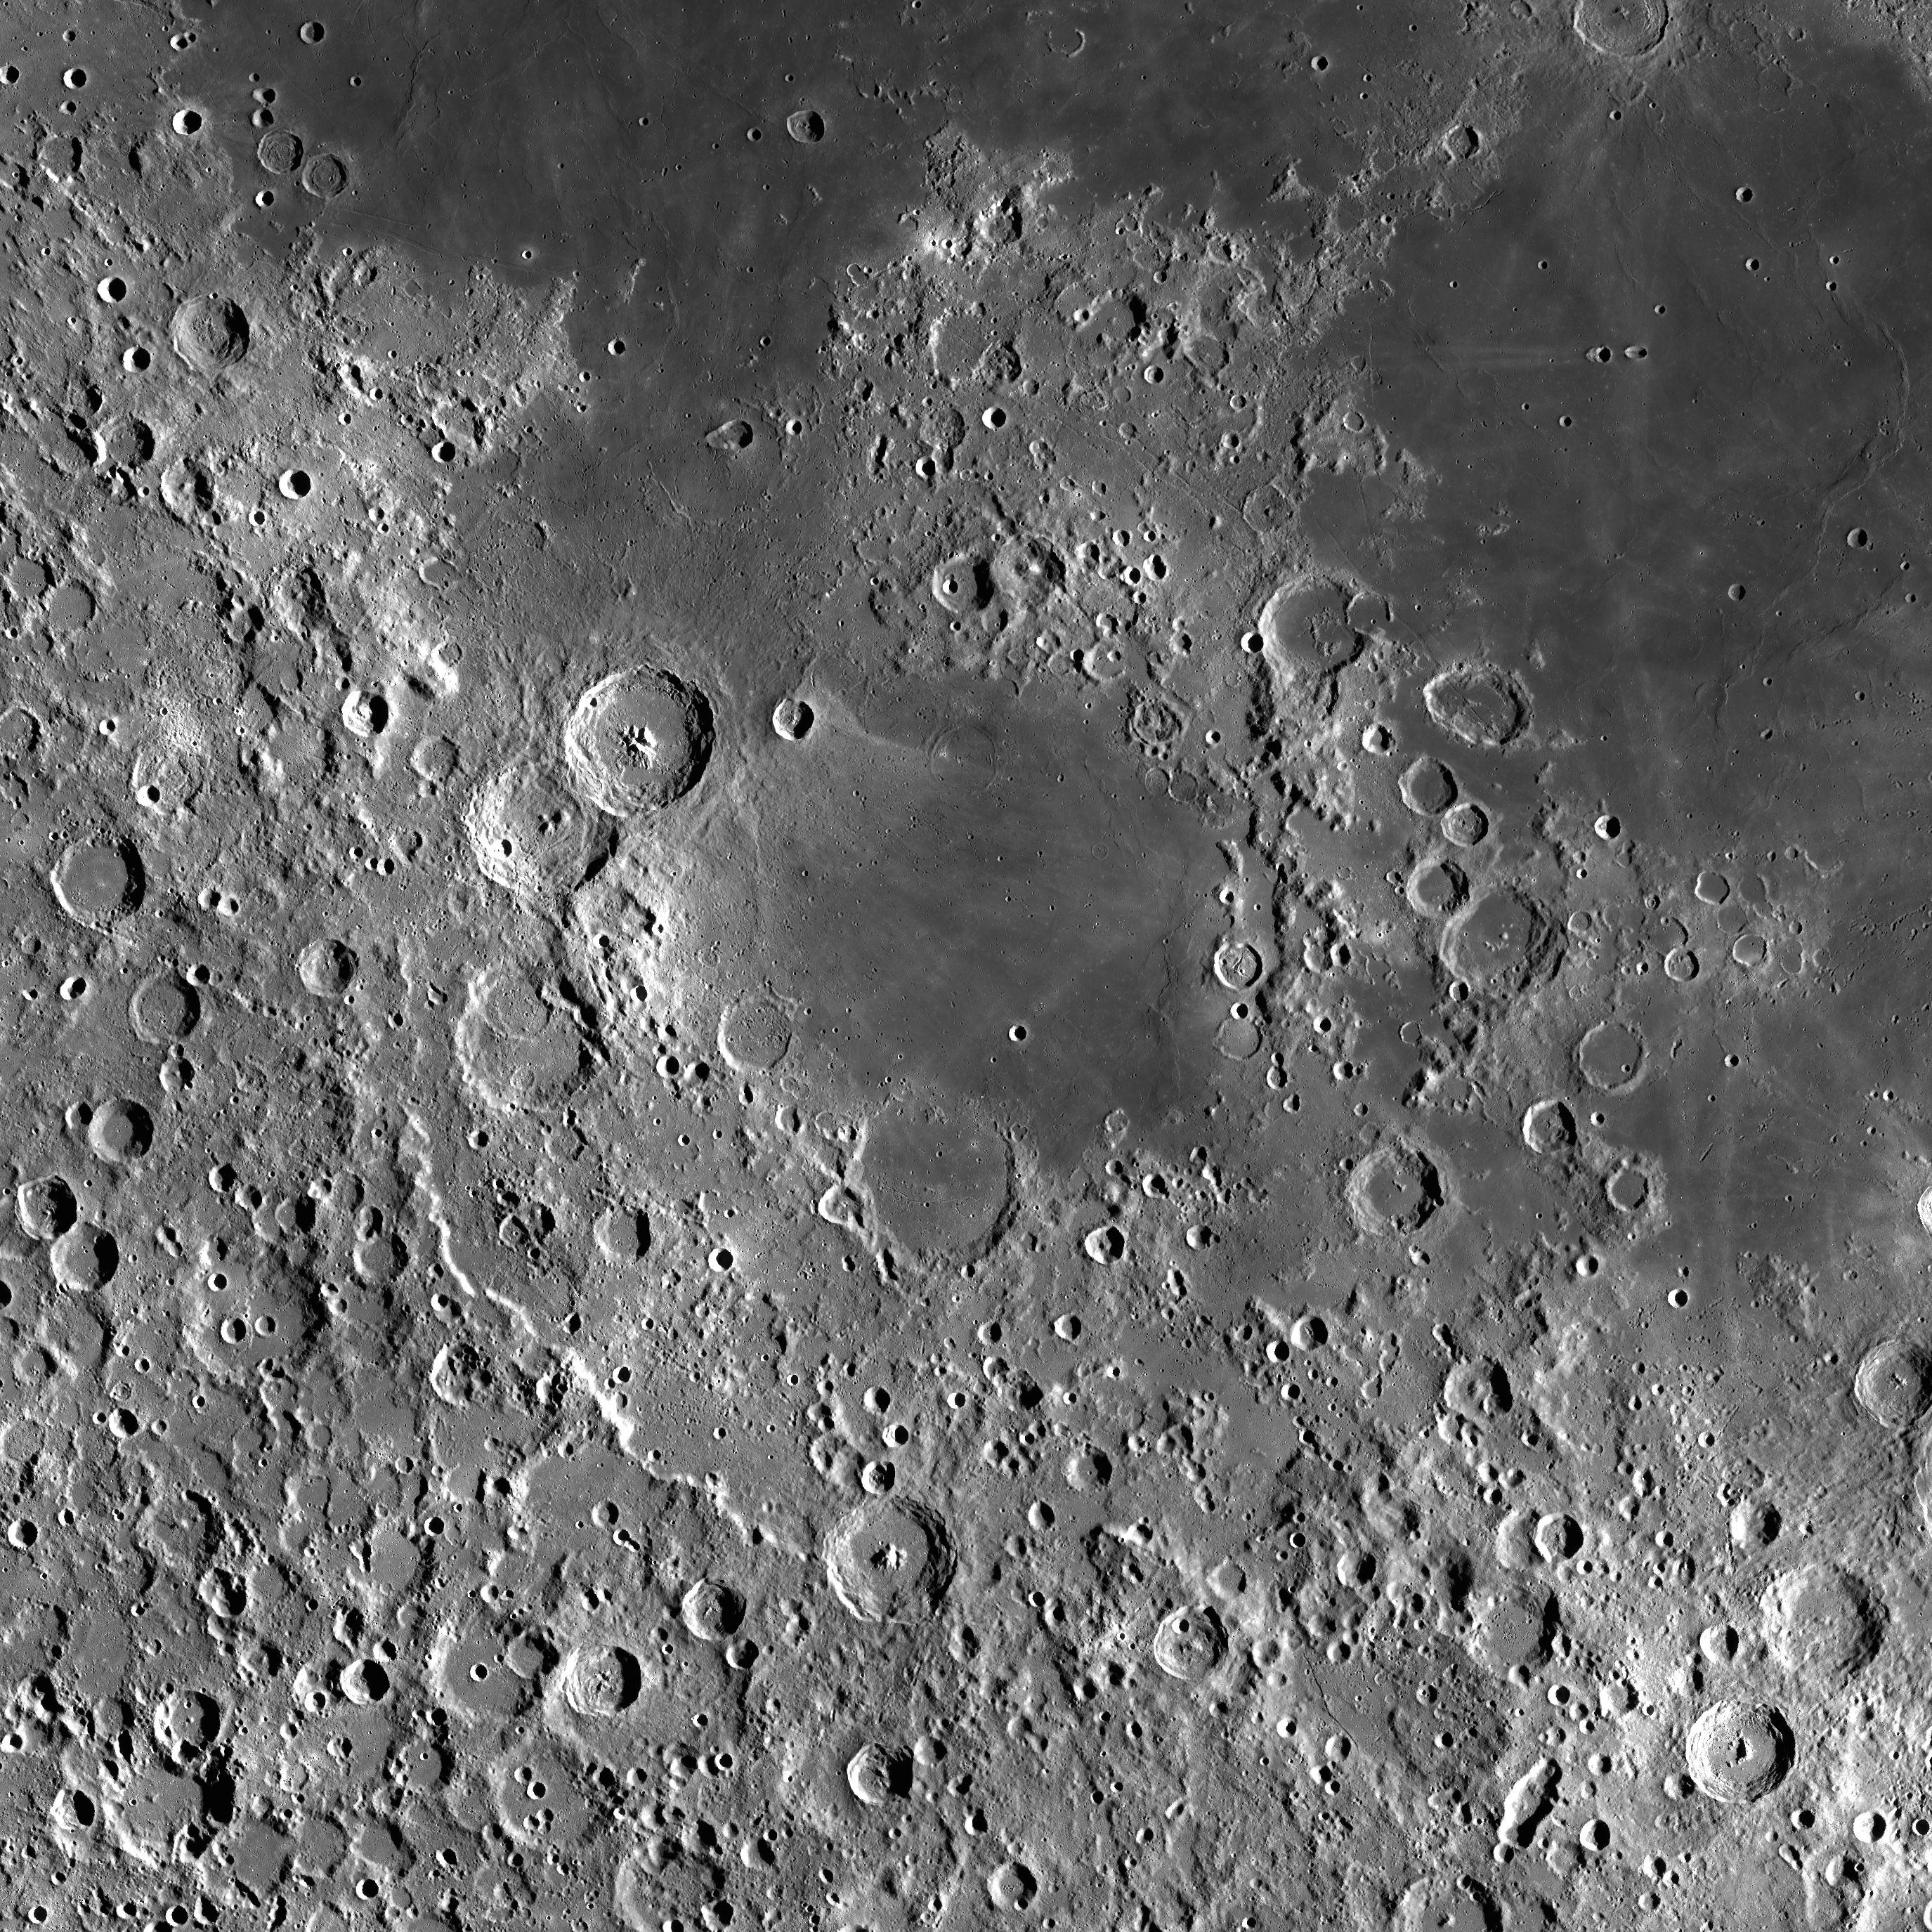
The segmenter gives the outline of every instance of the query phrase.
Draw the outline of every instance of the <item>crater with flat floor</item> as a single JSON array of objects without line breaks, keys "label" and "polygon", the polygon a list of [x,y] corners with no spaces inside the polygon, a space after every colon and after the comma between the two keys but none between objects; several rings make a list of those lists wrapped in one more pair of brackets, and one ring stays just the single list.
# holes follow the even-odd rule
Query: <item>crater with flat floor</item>
[{"label": "crater with flat floor", "polygon": [[1020,1126],[1049,1159],[1070,1160],[1115,1108],[1147,1125],[1211,1080],[1210,1042],[1181,1012],[1201,950],[1195,940],[1221,866],[1210,826],[1191,811],[1143,788],[1138,760],[1113,748],[1094,719],[979,696],[868,721],[828,700],[808,740],[770,746],[741,790],[758,827],[756,904],[773,988],[794,1013],[794,1030],[869,1086],[981,1103],[994,1118]]}]

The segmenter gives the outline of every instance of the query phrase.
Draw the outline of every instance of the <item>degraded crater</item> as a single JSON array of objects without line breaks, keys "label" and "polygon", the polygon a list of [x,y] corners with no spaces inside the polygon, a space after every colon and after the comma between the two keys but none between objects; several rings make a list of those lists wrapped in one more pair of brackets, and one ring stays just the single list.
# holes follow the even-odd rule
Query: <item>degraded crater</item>
[{"label": "degraded crater", "polygon": [[1453,914],[1465,903],[1468,896],[1468,880],[1460,866],[1444,858],[1430,858],[1421,862],[1409,873],[1404,893],[1411,908],[1426,919],[1444,918]]},{"label": "degraded crater", "polygon": [[228,295],[212,294],[191,296],[177,308],[170,326],[170,338],[178,356],[192,369],[205,377],[218,375],[237,366],[248,353],[252,333],[248,315],[240,302]]},{"label": "degraded crater", "polygon": [[89,1292],[104,1287],[116,1273],[120,1264],[119,1245],[111,1232],[90,1221],[81,1220],[55,1239],[50,1250],[50,1262],[55,1280],[62,1287],[73,1292]]},{"label": "degraded crater", "polygon": [[1764,1640],[1774,1660],[1796,1680],[1823,1695],[1869,1664],[1878,1652],[1884,1631],[1883,1613],[1863,1580],[1829,1562],[1810,1562],[1780,1574],[1767,1586],[1760,1603]]},{"label": "degraded crater", "polygon": [[1480,892],[1444,932],[1444,952],[1447,964],[1480,995],[1496,999],[1524,993],[1553,975],[1562,958],[1562,932],[1535,902],[1516,886],[1502,885]]},{"label": "degraded crater", "polygon": [[1620,1161],[1604,1178],[1604,1197],[1609,1205],[1620,1214],[1636,1214],[1652,1203],[1655,1190],[1653,1174],[1648,1164],[1639,1158]]},{"label": "degraded crater", "polygon": [[1486,749],[1498,749],[1510,745],[1522,732],[1528,718],[1528,700],[1514,678],[1491,664],[1473,663],[1454,665],[1436,674],[1424,687],[1424,698],[1430,715],[1437,724],[1467,744]]},{"label": "degraded crater", "polygon": [[1727,1522],[1731,1541],[1741,1550],[1753,1552],[1767,1549],[1776,1540],[1782,1528],[1782,1515],[1774,1502],[1768,1497],[1760,1496],[1743,1498],[1733,1507]]},{"label": "degraded crater", "polygon": [[1441,1173],[1432,1156],[1420,1148],[1405,1140],[1379,1147],[1365,1156],[1351,1172],[1346,1191],[1348,1207],[1358,1228],[1365,1234],[1378,1238],[1417,1233],[1441,1208],[1445,1196]]},{"label": "degraded crater", "polygon": [[1307,574],[1289,579],[1274,591],[1264,604],[1257,621],[1257,630],[1270,660],[1288,673],[1324,674],[1337,670],[1353,661],[1363,648],[1363,641],[1347,620],[1351,593],[1346,586],[1320,574]]},{"label": "degraded crater", "polygon": [[1216,948],[1211,965],[1215,976],[1220,984],[1234,992],[1245,992],[1255,986],[1262,976],[1263,961],[1258,948],[1242,940],[1230,938]]},{"label": "degraded crater", "polygon": [[154,1705],[151,1722],[155,1742],[164,1758],[178,1766],[191,1765],[200,1759],[214,1743],[222,1727],[223,1708],[213,1695],[200,1690],[170,1687]]},{"label": "degraded crater", "polygon": [[1558,1604],[1552,1592],[1525,1580],[1513,1580],[1484,1594],[1476,1606],[1468,1642],[1472,1657],[1498,1676],[1538,1666],[1546,1655],[1558,1624]]},{"label": "degraded crater", "polygon": [[1000,1862],[987,1876],[986,1889],[989,1902],[999,1911],[1010,1913],[1025,1913],[1033,1906],[1040,1890],[1039,1878],[1030,1866],[1022,1860],[1010,1858]]},{"label": "degraded crater", "polygon": [[1180,1606],[1165,1615],[1156,1630],[1150,1648],[1154,1660],[1163,1674],[1184,1684],[1198,1683],[1218,1666],[1228,1651],[1226,1633],[1218,1612],[1209,1604],[1192,1604]]},{"label": "degraded crater", "polygon": [[613,1904],[620,1919],[634,1932],[662,1932],[665,1924],[694,1924],[718,1917],[729,1882],[724,1867],[698,1850],[687,1851],[678,1838],[659,1836],[626,1855],[616,1868]]},{"label": "degraded crater", "polygon": [[1396,1906],[1392,1932],[1503,1932],[1504,1921],[1496,1897],[1480,1881],[1468,1874],[1440,1873],[1414,1880],[1402,1892]]},{"label": "degraded crater", "polygon": [[348,994],[356,982],[359,963],[354,951],[346,942],[330,934],[309,942],[298,958],[298,974],[306,991],[320,999],[340,999]]},{"label": "degraded crater", "polygon": [[1414,760],[1401,775],[1397,787],[1403,804],[1412,812],[1431,817],[1446,812],[1456,800],[1458,789],[1452,770],[1440,760],[1424,755]]},{"label": "degraded crater", "polygon": [[1186,724],[1185,716],[1174,704],[1154,692],[1143,691],[1136,694],[1128,718],[1128,733],[1135,742],[1150,758],[1164,758],[1172,754],[1181,741]]},{"label": "degraded crater", "polygon": [[718,1035],[719,1051],[734,1072],[765,1072],[776,1066],[785,1054],[792,1038],[790,1022],[783,1009],[772,1000],[756,994],[732,1003],[721,1016]]},{"label": "degraded crater", "polygon": [[1501,1364],[1490,1358],[1480,1358],[1456,1364],[1446,1374],[1442,1394],[1443,1406],[1450,1413],[1477,1424],[1492,1420],[1513,1412],[1515,1398],[1507,1372]]},{"label": "degraded crater", "polygon": [[980,609],[992,600],[993,586],[988,560],[976,552],[961,552],[940,562],[931,573],[931,592],[935,602],[950,615],[959,616]]},{"label": "degraded crater", "polygon": [[600,842],[594,820],[559,773],[526,759],[508,764],[476,788],[464,812],[464,826],[475,863],[484,876],[533,905],[550,906],[584,884],[600,856]]},{"label": "degraded crater", "polygon": [[1644,1034],[1632,1021],[1612,1018],[1596,1022],[1582,1036],[1575,1052],[1577,1066],[1588,1084],[1602,1091],[1619,1092],[1636,1084],[1643,1070],[1646,1048]]},{"label": "degraded crater", "polygon": [[867,1124],[859,1172],[888,1233],[910,1251],[933,1255],[963,1255],[976,1250],[994,1234],[1008,1201],[1010,1156],[1005,1139],[976,1109],[956,1107],[950,1112],[896,1102]]},{"label": "degraded crater", "polygon": [[1023,613],[1044,603],[1066,584],[1066,573],[1064,560],[1049,540],[1033,533],[1020,533],[1005,538],[994,548],[989,566],[994,592],[1012,610]]},{"label": "degraded crater", "polygon": [[754,921],[772,994],[791,1015],[792,1054],[829,1053],[850,1078],[885,1092],[910,1091],[947,1116],[967,1108],[1024,1131],[1050,1161],[1068,1160],[1113,1109],[1151,1121],[1210,1078],[1207,1034],[1176,1004],[1175,988],[1198,970],[1199,935],[1192,923],[1220,865],[1211,827],[1186,806],[1143,788],[1139,758],[1073,708],[962,692],[884,707],[868,723],[826,693],[810,738],[796,746],[770,738],[734,782],[736,810],[758,830],[748,876],[726,876],[724,836],[697,837],[680,853],[693,878],[692,903],[743,902]]},{"label": "degraded crater", "polygon": [[72,918],[86,925],[104,927],[140,906],[146,890],[145,869],[133,843],[124,839],[104,836],[75,842],[65,848],[53,866],[50,880],[58,903]]},{"label": "degraded crater", "polygon": [[591,1064],[590,1043],[577,1012],[541,982],[527,962],[516,959],[496,962],[471,975],[453,1033],[458,1064],[469,1088],[491,1108],[549,1109],[561,1103],[580,1082]]}]

